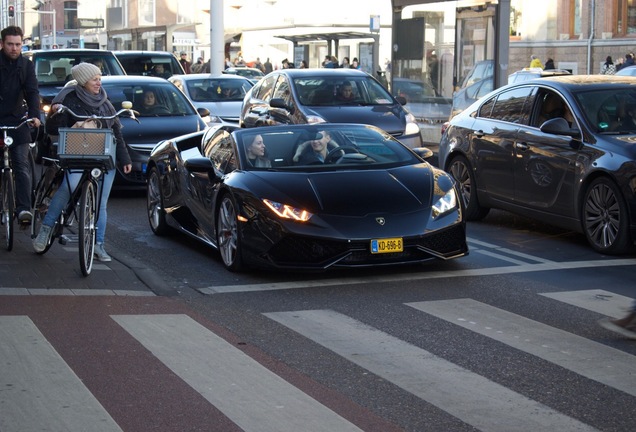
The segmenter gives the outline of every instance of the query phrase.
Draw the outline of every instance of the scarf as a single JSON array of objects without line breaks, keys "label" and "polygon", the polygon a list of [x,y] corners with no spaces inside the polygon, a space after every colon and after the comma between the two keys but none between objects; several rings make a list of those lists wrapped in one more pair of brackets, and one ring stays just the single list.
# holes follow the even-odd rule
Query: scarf
[{"label": "scarf", "polygon": [[[108,99],[105,90],[101,86],[98,94],[89,93],[83,86],[80,86],[75,83],[70,82],[52,99],[52,104],[60,104],[68,94],[74,91],[79,99],[84,104],[87,111],[91,112],[97,109],[97,116],[109,116],[115,114],[116,110]],[[101,121],[109,128],[112,128],[116,121],[119,124],[119,118],[114,119]]]}]

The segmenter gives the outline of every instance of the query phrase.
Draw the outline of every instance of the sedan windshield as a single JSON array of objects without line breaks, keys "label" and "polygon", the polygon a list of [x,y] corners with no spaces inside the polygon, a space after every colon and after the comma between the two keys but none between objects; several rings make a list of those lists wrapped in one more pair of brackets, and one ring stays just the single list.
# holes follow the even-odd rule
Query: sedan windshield
[{"label": "sedan windshield", "polygon": [[389,134],[377,128],[354,125],[322,125],[309,125],[299,128],[274,127],[262,128],[257,132],[251,129],[238,131],[234,133],[243,167],[247,170],[260,169],[304,170],[361,169],[383,169],[423,162]]},{"label": "sedan windshield", "polygon": [[612,86],[599,90],[580,92],[575,94],[577,100],[588,122],[595,128],[596,132],[611,134],[632,134],[636,133],[636,88],[632,87],[618,87]]},{"label": "sedan windshield", "polygon": [[365,105],[387,105],[395,103],[392,97],[383,86],[370,77],[351,76],[353,77],[341,77],[336,79],[332,77],[304,77],[294,78],[293,82],[301,104],[311,106]]},{"label": "sedan windshield", "polygon": [[189,102],[181,92],[175,87],[166,81],[165,84],[132,83],[104,83],[104,88],[109,98],[115,109],[120,110],[122,101],[131,101],[133,104],[133,109],[139,112],[139,117],[178,116],[195,115],[196,113]]},{"label": "sedan windshield", "polygon": [[252,86],[244,80],[226,79],[212,79],[204,78],[202,79],[188,79],[187,84],[188,92],[192,100],[196,102],[213,102],[242,101],[246,93]]}]

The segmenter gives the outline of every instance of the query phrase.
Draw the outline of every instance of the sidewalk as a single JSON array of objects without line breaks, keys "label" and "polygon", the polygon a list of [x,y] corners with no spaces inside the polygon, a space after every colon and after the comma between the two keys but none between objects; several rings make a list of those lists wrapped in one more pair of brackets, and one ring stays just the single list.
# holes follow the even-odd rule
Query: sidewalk
[{"label": "sidewalk", "polygon": [[12,251],[6,251],[4,235],[0,234],[0,295],[103,295],[136,296],[170,295],[174,292],[159,278],[151,270],[146,268],[140,263],[122,253],[107,246],[107,251],[113,258],[111,262],[103,263],[95,260],[89,277],[84,277],[80,269],[77,238],[67,231],[73,241],[63,245],[56,242],[46,254],[38,255],[33,251],[30,235],[30,227],[24,231],[16,224],[14,228],[14,243]]}]

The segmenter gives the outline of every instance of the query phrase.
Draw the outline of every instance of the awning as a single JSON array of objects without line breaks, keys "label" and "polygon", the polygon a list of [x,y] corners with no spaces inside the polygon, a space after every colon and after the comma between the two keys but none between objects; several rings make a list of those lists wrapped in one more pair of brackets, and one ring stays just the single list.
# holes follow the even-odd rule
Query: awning
[{"label": "awning", "polygon": [[330,41],[348,39],[377,39],[379,34],[364,32],[345,31],[347,32],[311,33],[313,34],[291,35],[277,35],[276,37],[290,41],[296,44],[303,42]]}]

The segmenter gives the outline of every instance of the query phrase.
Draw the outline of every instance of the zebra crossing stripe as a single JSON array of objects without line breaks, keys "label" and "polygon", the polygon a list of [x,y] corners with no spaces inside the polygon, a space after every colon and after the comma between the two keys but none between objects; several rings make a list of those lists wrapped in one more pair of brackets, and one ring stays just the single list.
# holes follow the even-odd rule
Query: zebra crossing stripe
[{"label": "zebra crossing stripe", "polygon": [[263,432],[298,431],[302,430],[331,432],[361,431],[357,427],[284,380],[251,358],[186,315],[113,315],[113,319],[175,373],[245,431]]},{"label": "zebra crossing stripe", "polygon": [[591,431],[595,429],[548,407],[430,353],[356,320],[331,310],[301,311],[266,313],[267,317],[291,329],[377,375],[389,381],[478,429],[494,432],[527,431],[540,432]]},{"label": "zebra crossing stripe", "polygon": [[625,316],[633,300],[629,297],[603,290],[597,289],[591,290],[569,291],[562,292],[540,293],[540,295],[568,304],[602,314],[611,317],[616,318]]},{"label": "zebra crossing stripe", "polygon": [[113,432],[122,430],[49,343],[31,320],[25,316],[0,316],[0,431],[7,432],[37,431],[96,432]]},{"label": "zebra crossing stripe", "polygon": [[588,378],[636,396],[636,358],[632,355],[599,343],[486,304],[470,299],[456,299],[408,303],[409,306],[457,325],[548,361]]}]

